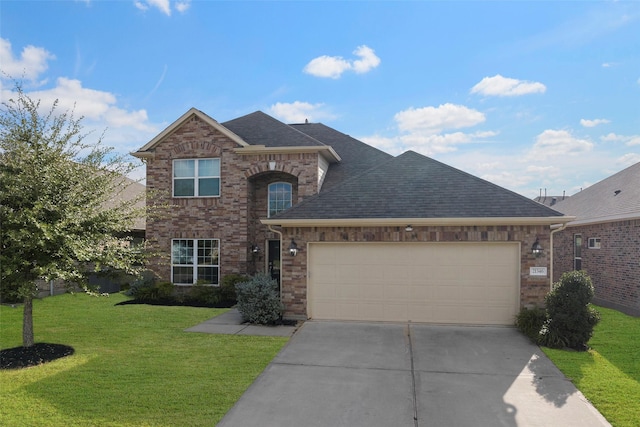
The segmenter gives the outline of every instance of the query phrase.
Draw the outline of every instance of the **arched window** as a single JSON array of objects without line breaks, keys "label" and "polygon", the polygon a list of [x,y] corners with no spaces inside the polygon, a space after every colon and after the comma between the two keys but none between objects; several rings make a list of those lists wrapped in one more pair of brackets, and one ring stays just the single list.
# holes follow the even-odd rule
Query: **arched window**
[{"label": "arched window", "polygon": [[273,183],[268,186],[268,217],[273,216],[291,207],[292,201],[292,186],[290,183],[280,182]]}]

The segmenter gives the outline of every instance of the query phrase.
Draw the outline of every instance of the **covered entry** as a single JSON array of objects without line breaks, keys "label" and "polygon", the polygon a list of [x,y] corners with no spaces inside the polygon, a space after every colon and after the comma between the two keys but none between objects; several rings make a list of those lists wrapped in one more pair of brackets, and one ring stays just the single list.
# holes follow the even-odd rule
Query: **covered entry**
[{"label": "covered entry", "polygon": [[318,243],[309,243],[308,276],[308,317],[312,319],[431,322],[436,323],[512,325],[519,307],[520,243],[467,243]]}]

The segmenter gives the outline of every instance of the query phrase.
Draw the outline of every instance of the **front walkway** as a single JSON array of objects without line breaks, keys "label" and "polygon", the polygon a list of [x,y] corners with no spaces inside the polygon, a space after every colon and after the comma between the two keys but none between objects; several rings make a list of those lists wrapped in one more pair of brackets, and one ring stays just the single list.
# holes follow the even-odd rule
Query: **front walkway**
[{"label": "front walkway", "polygon": [[292,336],[298,326],[289,326],[285,325],[271,326],[252,325],[247,323],[243,323],[242,318],[237,309],[232,309],[223,314],[210,319],[193,327],[186,329],[187,332],[194,332],[218,334],[241,335],[272,336],[288,337]]}]

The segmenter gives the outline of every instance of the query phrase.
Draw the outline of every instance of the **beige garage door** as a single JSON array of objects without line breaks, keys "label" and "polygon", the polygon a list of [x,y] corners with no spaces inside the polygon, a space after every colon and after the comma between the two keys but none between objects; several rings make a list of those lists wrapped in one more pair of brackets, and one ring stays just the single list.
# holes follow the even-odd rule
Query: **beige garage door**
[{"label": "beige garage door", "polygon": [[519,306],[519,243],[311,243],[309,247],[308,316],[313,319],[428,322],[435,323],[512,325]]}]

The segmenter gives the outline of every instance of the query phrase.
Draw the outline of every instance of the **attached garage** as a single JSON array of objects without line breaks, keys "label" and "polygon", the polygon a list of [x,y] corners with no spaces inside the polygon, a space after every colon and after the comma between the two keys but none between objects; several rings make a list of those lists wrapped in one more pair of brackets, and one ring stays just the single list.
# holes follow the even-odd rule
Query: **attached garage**
[{"label": "attached garage", "polygon": [[458,324],[479,324],[512,325],[519,308],[520,282],[520,242],[487,242],[373,243],[327,243],[315,242],[308,245],[307,316],[312,319],[380,321],[403,321]]}]

